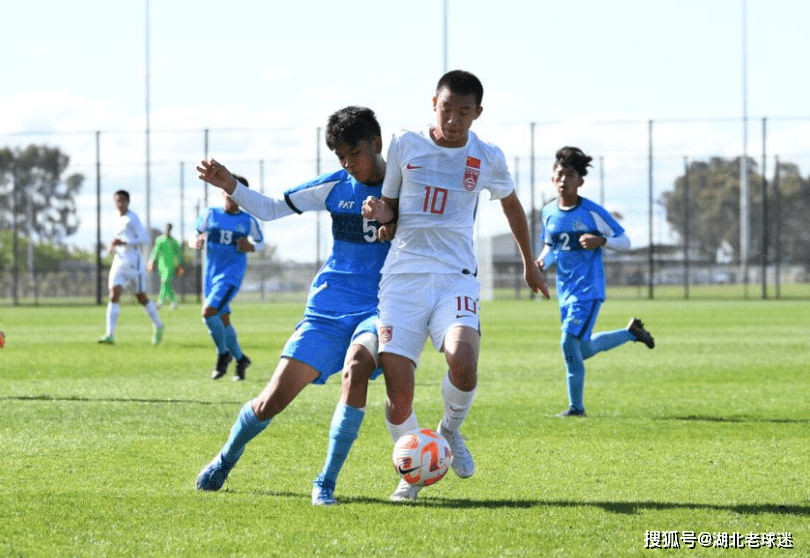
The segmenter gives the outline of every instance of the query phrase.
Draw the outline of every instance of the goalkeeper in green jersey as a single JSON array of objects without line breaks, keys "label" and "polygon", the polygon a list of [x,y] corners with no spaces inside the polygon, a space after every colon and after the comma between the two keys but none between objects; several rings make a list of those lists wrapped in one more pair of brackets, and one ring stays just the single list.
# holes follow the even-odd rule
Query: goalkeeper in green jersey
[{"label": "goalkeeper in green jersey", "polygon": [[172,284],[172,280],[175,274],[182,276],[184,271],[182,265],[182,250],[177,240],[171,236],[172,224],[168,223],[164,234],[157,237],[147,267],[149,271],[153,270],[155,261],[157,261],[161,282],[156,306],[161,307],[165,300],[171,301],[171,308],[176,309],[178,305]]}]

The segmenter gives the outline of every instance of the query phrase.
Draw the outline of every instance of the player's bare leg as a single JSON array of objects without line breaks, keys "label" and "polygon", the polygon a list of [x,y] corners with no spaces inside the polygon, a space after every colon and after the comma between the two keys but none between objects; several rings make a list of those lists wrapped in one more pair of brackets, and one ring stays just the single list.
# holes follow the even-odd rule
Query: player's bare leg
[{"label": "player's bare leg", "polygon": [[437,430],[448,442],[453,453],[452,469],[460,478],[467,478],[473,475],[475,467],[474,461],[459,430],[467,416],[474,400],[477,386],[477,366],[480,344],[480,334],[470,327],[454,327],[449,330],[445,338],[444,350],[448,367],[448,372],[443,382],[442,391],[444,403],[444,413]]},{"label": "player's bare leg", "polygon": [[[405,433],[418,428],[418,422],[412,407],[414,395],[415,372],[416,364],[406,357],[391,353],[385,352],[380,354],[380,359],[383,367],[386,384],[387,395],[386,412],[386,424],[390,435],[394,443]],[[390,499],[394,501],[412,501],[416,499],[421,487],[412,485],[401,479]]]}]

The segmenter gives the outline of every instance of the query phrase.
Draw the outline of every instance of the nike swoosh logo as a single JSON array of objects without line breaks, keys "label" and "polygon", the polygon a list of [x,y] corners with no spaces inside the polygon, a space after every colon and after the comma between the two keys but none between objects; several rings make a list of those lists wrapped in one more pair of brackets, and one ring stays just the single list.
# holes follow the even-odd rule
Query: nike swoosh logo
[{"label": "nike swoosh logo", "polygon": [[466,314],[458,314],[457,313],[456,318],[470,317],[474,317],[474,315]]},{"label": "nike swoosh logo", "polygon": [[418,467],[413,467],[415,468],[403,469],[399,469],[400,474],[401,474],[405,475],[418,470],[420,468]]},{"label": "nike swoosh logo", "polygon": [[410,170],[422,168],[423,167],[419,166],[413,165],[409,163],[406,165],[406,169]]}]

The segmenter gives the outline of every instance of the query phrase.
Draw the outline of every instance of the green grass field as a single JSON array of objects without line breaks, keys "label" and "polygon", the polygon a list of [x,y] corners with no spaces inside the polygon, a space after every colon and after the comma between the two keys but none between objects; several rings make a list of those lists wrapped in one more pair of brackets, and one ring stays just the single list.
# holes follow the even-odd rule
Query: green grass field
[{"label": "green grass field", "polygon": [[[468,481],[450,474],[409,506],[387,501],[398,480],[390,461],[391,443],[383,422],[384,384],[377,380],[370,388],[366,420],[337,486],[338,507],[316,508],[310,504],[311,481],[323,465],[332,411],[340,393],[339,379],[308,388],[250,446],[220,493],[199,493],[193,489],[197,472],[220,448],[240,407],[263,388],[303,307],[299,304],[235,304],[233,318],[244,350],[254,360],[245,383],[208,379],[215,355],[195,304],[162,314],[168,327],[162,345],[151,347],[151,323],[137,304],[123,304],[115,347],[96,345],[104,323],[104,307],[8,307],[0,309],[7,346],[0,351],[0,556],[627,556],[660,555],[645,548],[657,535],[677,531],[680,549],[667,551],[668,556],[734,556],[739,551],[685,544],[683,532],[721,537],[772,544],[745,555],[810,556],[810,408],[810,305],[805,301],[657,301],[613,299],[604,304],[596,330],[623,328],[633,314],[642,317],[657,340],[656,350],[632,343],[588,361],[585,397],[588,419],[556,419],[567,404],[556,302],[502,301],[482,304],[483,337],[478,398],[463,429],[478,467]],[[443,358],[429,348],[417,373],[416,408],[421,424],[434,428],[440,417]]]}]

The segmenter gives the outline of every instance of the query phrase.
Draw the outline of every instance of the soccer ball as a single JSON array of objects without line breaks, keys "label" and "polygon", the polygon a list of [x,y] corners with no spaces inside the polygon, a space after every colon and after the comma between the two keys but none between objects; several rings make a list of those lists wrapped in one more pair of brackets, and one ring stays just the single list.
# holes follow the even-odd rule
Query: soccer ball
[{"label": "soccer ball", "polygon": [[400,477],[410,484],[418,486],[428,486],[437,482],[445,476],[452,462],[452,453],[448,443],[440,434],[433,430],[425,428],[408,432],[399,438],[395,444],[392,457],[394,466]]}]

